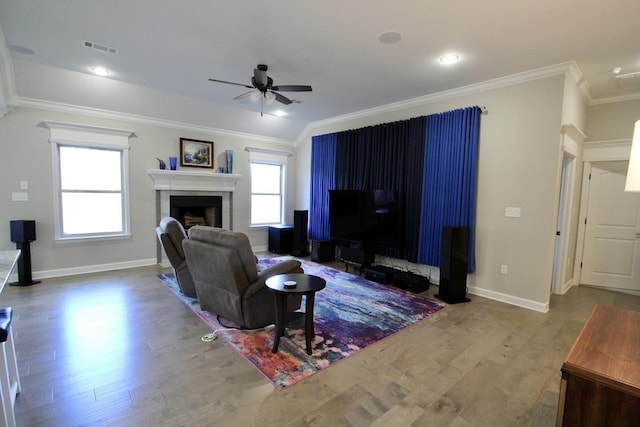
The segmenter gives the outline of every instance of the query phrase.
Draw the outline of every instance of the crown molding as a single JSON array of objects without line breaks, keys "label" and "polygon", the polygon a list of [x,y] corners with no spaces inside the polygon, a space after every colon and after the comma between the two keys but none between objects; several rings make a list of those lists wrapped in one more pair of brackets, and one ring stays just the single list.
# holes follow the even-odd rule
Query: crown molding
[{"label": "crown molding", "polygon": [[615,140],[603,140],[585,141],[583,147],[583,161],[586,162],[609,161],[625,161],[629,159],[631,148],[631,139],[617,139]]},{"label": "crown molding", "polygon": [[604,98],[594,99],[591,100],[588,105],[591,106],[622,102],[640,100],[640,93],[635,94],[621,96]]},{"label": "crown molding", "polygon": [[572,61],[567,72],[567,74],[571,79],[579,91],[582,96],[584,101],[588,104],[592,101],[592,97],[590,87],[584,77],[584,75],[578,67],[576,63]]},{"label": "crown molding", "polygon": [[571,73],[582,75],[574,62],[572,61],[497,78],[457,88],[406,100],[339,116],[324,120],[311,123],[303,130],[295,142],[295,148],[312,136],[314,129],[344,122],[369,116],[387,113],[446,100],[456,97],[474,94],[549,77]]},{"label": "crown molding", "polygon": [[612,147],[630,147],[633,139],[627,138],[624,139],[600,140],[584,141],[585,147],[599,148]]},{"label": "crown molding", "polygon": [[293,141],[283,139],[216,128],[175,121],[161,119],[145,116],[68,104],[54,102],[22,97],[18,97],[18,106],[29,108],[40,109],[78,115],[135,123],[179,130],[200,132],[209,135],[222,136],[240,139],[244,141],[254,141],[262,143],[269,143],[289,147],[293,147]]}]

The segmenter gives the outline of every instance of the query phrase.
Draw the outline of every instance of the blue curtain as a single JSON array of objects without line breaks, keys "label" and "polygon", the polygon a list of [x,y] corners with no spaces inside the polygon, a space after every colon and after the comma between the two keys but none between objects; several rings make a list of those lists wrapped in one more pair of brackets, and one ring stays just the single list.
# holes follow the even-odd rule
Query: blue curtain
[{"label": "blue curtain", "polygon": [[330,240],[330,234],[328,217],[329,213],[328,208],[329,204],[328,197],[328,190],[335,188],[336,150],[337,137],[337,133],[316,136],[312,137],[311,176],[310,188],[311,192],[309,227],[309,235],[312,240]]},{"label": "blue curtain", "polygon": [[421,206],[421,215],[418,254],[418,262],[435,266],[440,265],[441,233],[443,226],[460,227],[469,227],[469,241],[468,272],[475,272],[475,216],[477,177],[477,163],[481,108],[475,107],[467,108],[427,116]]}]

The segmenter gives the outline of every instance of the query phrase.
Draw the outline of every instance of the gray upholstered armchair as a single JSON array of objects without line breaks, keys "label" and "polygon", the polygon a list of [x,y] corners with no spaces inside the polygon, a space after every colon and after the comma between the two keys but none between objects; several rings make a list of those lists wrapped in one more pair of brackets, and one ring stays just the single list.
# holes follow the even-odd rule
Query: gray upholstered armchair
[{"label": "gray upholstered armchair", "polygon": [[[279,274],[303,272],[299,261],[287,260],[258,272],[255,257],[252,251],[248,237],[244,234],[206,226],[196,226],[189,229],[189,238],[183,241],[184,252],[193,277],[201,308],[206,311],[210,311],[250,329],[260,328],[275,322],[275,297],[265,284],[267,278]],[[293,312],[300,307],[301,295],[292,295],[287,304],[287,312]]]},{"label": "gray upholstered armchair", "polygon": [[185,258],[182,242],[187,236],[181,223],[172,217],[166,217],[161,220],[160,225],[156,228],[156,232],[165,252],[174,271],[174,275],[183,294],[192,297],[196,297],[196,292],[193,280]]}]

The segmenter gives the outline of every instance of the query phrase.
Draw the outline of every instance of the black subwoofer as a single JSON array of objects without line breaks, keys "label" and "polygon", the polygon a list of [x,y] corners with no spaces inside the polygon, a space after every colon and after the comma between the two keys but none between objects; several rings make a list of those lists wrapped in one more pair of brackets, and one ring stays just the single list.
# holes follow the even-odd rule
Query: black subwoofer
[{"label": "black subwoofer", "polygon": [[469,231],[469,227],[443,227],[440,264],[440,274],[439,293],[434,296],[450,304],[466,302],[471,301],[466,296],[466,284],[468,263]]},{"label": "black subwoofer", "polygon": [[313,240],[312,243],[311,260],[318,263],[334,261],[336,257],[335,256],[335,243],[330,240],[325,240],[321,241]]}]

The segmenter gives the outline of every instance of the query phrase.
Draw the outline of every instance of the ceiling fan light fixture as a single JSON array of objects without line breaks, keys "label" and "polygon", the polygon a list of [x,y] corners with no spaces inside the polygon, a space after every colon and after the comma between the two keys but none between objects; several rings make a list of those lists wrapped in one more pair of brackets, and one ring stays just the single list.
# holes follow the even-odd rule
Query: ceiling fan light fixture
[{"label": "ceiling fan light fixture", "polygon": [[276,97],[274,93],[270,91],[267,91],[264,96],[265,96],[265,101],[267,105],[270,105],[274,101]]},{"label": "ceiling fan light fixture", "polygon": [[259,104],[262,94],[257,88],[253,90],[252,90],[250,94],[250,101],[257,104],[258,102]]}]

